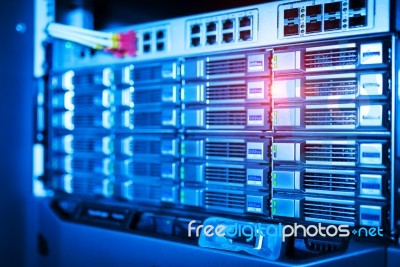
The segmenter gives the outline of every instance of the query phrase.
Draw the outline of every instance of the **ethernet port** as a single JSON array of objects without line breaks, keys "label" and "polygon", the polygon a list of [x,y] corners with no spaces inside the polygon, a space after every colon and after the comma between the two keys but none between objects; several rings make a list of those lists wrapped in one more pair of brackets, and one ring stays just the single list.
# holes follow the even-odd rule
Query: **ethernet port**
[{"label": "ethernet port", "polygon": [[224,21],[223,22],[223,28],[224,30],[228,29],[232,29],[234,25],[234,24],[233,20],[229,19]]},{"label": "ethernet port", "polygon": [[312,21],[308,23],[306,23],[306,32],[309,33],[314,33],[321,32],[322,30],[322,22],[320,21],[315,21],[317,20],[313,21]]},{"label": "ethernet port", "polygon": [[143,52],[145,53],[149,53],[151,50],[151,46],[148,44],[147,44],[143,46]]},{"label": "ethernet port", "polygon": [[151,38],[151,33],[147,32],[143,34],[143,40],[145,41],[149,41]]},{"label": "ethernet port", "polygon": [[191,29],[191,33],[193,34],[197,34],[200,33],[200,25],[198,24],[194,24],[196,25],[192,25]]},{"label": "ethernet port", "polygon": [[366,1],[364,0],[350,0],[349,7],[350,9],[357,10],[361,9],[366,7]]},{"label": "ethernet port", "polygon": [[196,47],[200,45],[200,38],[198,37],[195,37],[191,38],[191,45],[192,47]]},{"label": "ethernet port", "polygon": [[363,27],[367,25],[366,18],[366,16],[356,15],[354,17],[350,17],[349,20],[349,28],[352,28]]},{"label": "ethernet port", "polygon": [[298,35],[299,33],[299,26],[298,24],[294,24],[292,23],[293,24],[289,24],[285,26],[284,27],[284,35],[285,37],[288,36]]},{"label": "ethernet port", "polygon": [[340,19],[330,18],[332,19],[325,20],[324,23],[324,30],[327,31],[337,30],[341,29],[341,21]]},{"label": "ethernet port", "polygon": [[242,41],[248,41],[252,39],[251,30],[243,30],[245,31],[240,31],[239,34],[239,39]]},{"label": "ethernet port", "polygon": [[216,36],[214,35],[209,35],[211,36],[207,36],[206,41],[208,45],[212,45],[216,44]]},{"label": "ethernet port", "polygon": [[337,12],[341,12],[341,2],[335,2],[333,3],[328,3],[324,5],[324,9],[326,14],[336,14]]},{"label": "ethernet port", "polygon": [[225,43],[229,43],[233,41],[233,33],[226,33],[224,34],[223,35],[223,42]]},{"label": "ethernet port", "polygon": [[212,32],[216,31],[216,22],[211,22],[207,23],[206,27],[206,31],[208,32]]},{"label": "ethernet port", "polygon": [[250,18],[252,17],[247,16],[239,18],[239,27],[244,27],[251,26],[252,19]]},{"label": "ethernet port", "polygon": [[284,19],[292,20],[299,17],[299,9],[297,8],[291,8],[293,9],[288,9],[284,10]]},{"label": "ethernet port", "polygon": [[315,5],[313,6],[307,6],[306,9],[306,15],[309,16],[314,17],[320,14],[322,14],[322,5]]},{"label": "ethernet port", "polygon": [[164,43],[160,42],[162,43],[157,43],[156,47],[157,51],[163,51],[164,49]]},{"label": "ethernet port", "polygon": [[158,39],[163,39],[165,34],[164,35],[164,31],[163,30],[159,30],[158,32],[157,30],[156,37]]}]

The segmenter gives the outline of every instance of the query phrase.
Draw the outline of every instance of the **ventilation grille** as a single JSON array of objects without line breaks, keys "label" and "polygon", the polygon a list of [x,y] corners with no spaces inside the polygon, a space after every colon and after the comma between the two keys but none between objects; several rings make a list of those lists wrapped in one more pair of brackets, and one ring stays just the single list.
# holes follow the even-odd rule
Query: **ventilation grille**
[{"label": "ventilation grille", "polygon": [[132,195],[131,195],[134,200],[139,200],[141,199],[153,201],[162,199],[162,188],[160,187],[146,185],[134,184],[130,187],[132,191]]},{"label": "ventilation grille", "polygon": [[305,122],[306,126],[322,126],[320,127],[329,126],[344,126],[342,127],[351,126],[356,126],[358,121],[358,113],[356,108],[342,108],[340,109],[307,109],[305,112]]},{"label": "ventilation grille", "polygon": [[219,60],[208,61],[206,64],[206,73],[208,76],[227,75],[241,74],[245,74],[247,70],[247,62],[246,58],[242,57],[244,58],[238,58]]},{"label": "ventilation grille", "polygon": [[315,51],[306,51],[305,56],[305,69],[324,68],[342,67],[349,66],[354,66],[357,62],[358,58],[357,53],[357,48],[340,48],[336,49],[332,49]]},{"label": "ventilation grille", "polygon": [[141,90],[135,91],[134,96],[134,103],[136,104],[151,103],[155,103],[162,102],[162,90],[160,89],[156,89],[158,90]]},{"label": "ventilation grille", "polygon": [[139,140],[131,142],[131,152],[132,150],[134,154],[160,154],[161,148],[161,142],[152,140],[153,141],[142,140]]},{"label": "ventilation grille", "polygon": [[95,152],[97,147],[101,148],[102,147],[101,138],[95,139],[85,139],[79,138],[81,139],[75,138],[73,141],[73,146],[74,152]]},{"label": "ventilation grille", "polygon": [[245,195],[241,194],[236,194],[224,192],[215,192],[207,191],[205,194],[205,203],[207,208],[224,209],[224,210],[237,211],[237,210],[244,211],[245,209]]},{"label": "ventilation grille", "polygon": [[232,100],[245,100],[247,97],[247,89],[245,84],[235,84],[231,85],[218,85],[208,86],[207,88],[206,95],[206,99],[210,101]]},{"label": "ventilation grille", "polygon": [[335,163],[357,163],[357,148],[355,144],[305,144],[305,157],[306,161],[330,162]]},{"label": "ventilation grille", "polygon": [[346,79],[326,80],[319,80],[305,81],[305,94],[306,98],[311,98],[315,97],[322,98],[326,97],[327,98],[331,96],[353,96],[357,95],[358,91],[358,86],[357,82],[355,78],[350,78]]},{"label": "ventilation grille", "polygon": [[158,80],[162,78],[161,73],[162,75],[162,70],[161,66],[153,66],[151,67],[139,68],[134,70],[134,81],[137,82],[145,82],[149,81]]},{"label": "ventilation grille", "polygon": [[207,166],[206,169],[205,178],[208,183],[224,183],[237,184],[241,185],[246,184],[246,169],[242,168],[222,167]]},{"label": "ventilation grille", "polygon": [[73,82],[74,86],[83,86],[102,85],[103,83],[103,75],[102,71],[98,71],[100,72],[90,73],[75,73],[75,74],[73,78]]},{"label": "ventilation grille", "polygon": [[72,186],[73,192],[74,194],[87,195],[102,195],[103,193],[103,179],[91,178],[74,177],[72,181]]},{"label": "ventilation grille", "polygon": [[[94,114],[77,114],[75,113],[73,117],[73,122],[75,127],[83,127],[96,126],[96,124],[95,123],[97,118],[96,117]],[[101,121],[101,116],[99,119],[100,123]]]},{"label": "ventilation grille", "polygon": [[89,94],[75,94],[73,98],[73,101],[75,108],[84,107],[86,106],[91,107],[94,105],[96,105],[98,106],[102,104],[102,99],[101,95]]},{"label": "ventilation grille", "polygon": [[132,161],[128,163],[127,174],[131,176],[143,176],[160,177],[161,175],[161,166],[159,163],[143,162],[134,162]]},{"label": "ventilation grille", "polygon": [[304,187],[306,190],[319,191],[330,191],[331,193],[340,192],[347,193],[351,195],[355,194],[357,186],[356,185],[356,180],[355,175],[338,174],[326,173],[306,172],[303,177],[304,181]]},{"label": "ventilation grille", "polygon": [[212,126],[221,126],[219,125],[228,126],[246,126],[247,122],[247,113],[245,110],[231,111],[224,111],[220,110],[222,111],[207,111],[206,116],[206,121],[207,125]]},{"label": "ventilation grille", "polygon": [[75,172],[94,172],[101,173],[103,170],[103,162],[95,159],[85,158],[86,159],[80,158],[74,158],[72,162],[72,167]]},{"label": "ventilation grille", "polygon": [[206,145],[206,156],[215,157],[219,157],[238,158],[246,158],[246,144],[244,143],[228,142],[207,142]]},{"label": "ventilation grille", "polygon": [[355,223],[356,213],[355,204],[350,204],[334,203],[334,199],[330,202],[322,202],[305,200],[304,205],[304,216],[310,218],[326,220],[333,221],[340,221],[344,222]]},{"label": "ventilation grille", "polygon": [[161,126],[162,124],[162,113],[160,112],[142,112],[138,113],[135,113],[131,116],[133,116],[133,122],[132,122],[135,127],[138,126]]}]

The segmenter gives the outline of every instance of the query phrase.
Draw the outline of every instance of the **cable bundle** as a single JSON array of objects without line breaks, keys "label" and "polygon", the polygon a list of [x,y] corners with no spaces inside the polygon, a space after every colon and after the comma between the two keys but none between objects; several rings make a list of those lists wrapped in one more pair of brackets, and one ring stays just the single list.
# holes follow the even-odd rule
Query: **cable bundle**
[{"label": "cable bundle", "polygon": [[73,26],[65,25],[57,23],[50,23],[47,28],[47,31],[49,35],[55,38],[69,41],[81,44],[82,45],[90,47],[97,50],[103,50],[114,53],[114,55],[121,57],[125,55],[129,55],[134,56],[136,53],[136,35],[133,31],[129,31],[124,33],[113,33],[103,32],[85,29]]}]

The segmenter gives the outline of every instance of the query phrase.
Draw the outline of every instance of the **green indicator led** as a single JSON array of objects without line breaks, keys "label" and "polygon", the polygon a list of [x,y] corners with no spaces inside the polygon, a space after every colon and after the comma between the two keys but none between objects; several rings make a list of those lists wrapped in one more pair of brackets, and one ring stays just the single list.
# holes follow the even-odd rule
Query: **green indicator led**
[{"label": "green indicator led", "polygon": [[274,207],[276,206],[276,202],[275,199],[272,203]]},{"label": "green indicator led", "polygon": [[275,215],[276,211],[276,208],[273,208],[273,212]]},{"label": "green indicator led", "polygon": [[181,154],[183,154],[183,156],[186,152],[186,151],[183,147],[181,150]]},{"label": "green indicator led", "polygon": [[182,198],[183,196],[184,198],[184,194],[185,195],[183,191],[182,190],[180,194]]},{"label": "green indicator led", "polygon": [[277,146],[275,144],[273,147],[274,152],[275,151],[277,150]]},{"label": "green indicator led", "polygon": [[275,180],[277,176],[276,173],[273,173],[273,177]]},{"label": "green indicator led", "polygon": [[277,185],[277,181],[274,180],[273,183],[274,187],[275,186]]},{"label": "green indicator led", "polygon": [[69,49],[70,48],[72,47],[72,43],[70,42],[66,42],[65,44],[65,48]]}]

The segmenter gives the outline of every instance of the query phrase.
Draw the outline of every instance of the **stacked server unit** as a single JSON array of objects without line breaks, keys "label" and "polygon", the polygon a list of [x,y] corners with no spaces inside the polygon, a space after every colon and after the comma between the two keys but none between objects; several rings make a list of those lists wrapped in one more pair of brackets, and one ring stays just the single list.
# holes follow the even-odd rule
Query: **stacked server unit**
[{"label": "stacked server unit", "polygon": [[[95,203],[95,210],[109,211],[108,204],[127,213],[123,217],[130,230],[161,233],[167,235],[188,238],[188,222],[195,219],[196,225],[213,216],[235,220],[277,224],[302,224],[347,225],[351,228],[374,227],[383,229],[384,237],[395,237],[395,170],[393,162],[394,130],[394,55],[396,40],[386,24],[373,19],[374,10],[382,11],[390,5],[385,1],[320,1],[270,3],[248,8],[133,27],[138,36],[138,58],[112,58],[102,54],[73,61],[61,55],[54,60],[54,69],[50,76],[46,96],[49,100],[46,139],[46,171],[44,175],[47,188],[53,190],[59,199],[77,198],[83,203]],[[91,217],[98,221],[99,215],[85,206],[69,220],[84,221]],[[334,239],[323,239],[314,248],[318,251],[328,251]],[[174,39],[174,28],[183,30],[185,36]],[[276,26],[268,36],[267,21]],[[58,211],[66,208],[58,202]],[[116,221],[110,210],[109,220]],[[64,49],[56,45],[55,53]],[[266,14],[274,14],[270,20]]]}]

